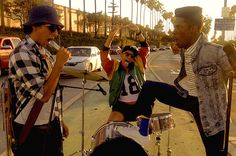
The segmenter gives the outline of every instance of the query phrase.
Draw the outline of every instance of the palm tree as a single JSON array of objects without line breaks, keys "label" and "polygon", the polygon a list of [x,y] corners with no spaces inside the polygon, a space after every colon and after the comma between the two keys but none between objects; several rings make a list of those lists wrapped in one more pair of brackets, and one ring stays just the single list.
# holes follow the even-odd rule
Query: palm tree
[{"label": "palm tree", "polygon": [[159,17],[160,14],[163,10],[163,4],[158,1],[154,8],[155,12],[156,10],[157,15],[157,19],[154,20],[158,22],[160,19],[160,15]]},{"label": "palm tree", "polygon": [[72,36],[72,24],[71,11],[71,0],[69,0],[69,28],[70,36]]},{"label": "palm tree", "polygon": [[85,0],[83,0],[83,22],[84,20],[83,27],[83,33],[85,34],[86,21],[86,17],[85,19],[86,15],[85,12],[86,14],[85,9]]},{"label": "palm tree", "polygon": [[104,33],[105,38],[107,34],[107,9],[106,11],[107,5],[107,0],[105,0],[105,7],[104,5],[105,9],[105,24],[104,24],[105,26]]},{"label": "palm tree", "polygon": [[233,5],[231,8],[230,13],[230,17],[234,19],[235,18],[236,10],[236,5]]},{"label": "palm tree", "polygon": [[172,12],[168,12],[164,11],[163,14],[164,15],[162,15],[166,22],[166,31],[168,32],[170,28],[170,23],[172,22],[170,22],[173,16],[173,13]]},{"label": "palm tree", "polygon": [[136,19],[136,24],[138,24],[138,4],[139,0],[136,0],[137,6]]},{"label": "palm tree", "polygon": [[3,0],[1,0],[0,3],[1,17],[0,15],[1,19],[1,23],[2,31],[0,32],[5,33],[5,28],[4,15],[4,9]]},{"label": "palm tree", "polygon": [[147,0],[144,0],[144,5],[143,18],[143,22],[144,28],[146,25],[145,24],[145,20],[146,8]]},{"label": "palm tree", "polygon": [[152,30],[153,26],[153,10],[156,5],[157,1],[155,0],[148,0],[147,3],[147,5],[150,10],[150,27]]},{"label": "palm tree", "polygon": [[131,21],[133,21],[133,0],[131,0]]},{"label": "palm tree", "polygon": [[97,37],[97,21],[96,16],[97,18],[96,14],[97,16],[97,11],[96,6],[97,8],[96,1],[97,0],[94,0],[95,12],[95,21],[94,26],[95,36],[93,37]]},{"label": "palm tree", "polygon": [[[142,19],[142,7],[144,3],[145,5],[145,0],[140,0],[140,26],[142,22],[141,23]],[[145,16],[144,17],[145,19]]]}]

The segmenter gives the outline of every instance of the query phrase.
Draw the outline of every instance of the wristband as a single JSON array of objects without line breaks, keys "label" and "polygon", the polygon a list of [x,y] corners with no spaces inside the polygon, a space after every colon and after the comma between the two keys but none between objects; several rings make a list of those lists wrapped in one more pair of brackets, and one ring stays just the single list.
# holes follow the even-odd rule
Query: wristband
[{"label": "wristband", "polygon": [[136,33],[137,36],[141,34],[142,33],[141,29],[138,33]]},{"label": "wristband", "polygon": [[103,46],[102,50],[105,51],[109,51],[110,47]]}]

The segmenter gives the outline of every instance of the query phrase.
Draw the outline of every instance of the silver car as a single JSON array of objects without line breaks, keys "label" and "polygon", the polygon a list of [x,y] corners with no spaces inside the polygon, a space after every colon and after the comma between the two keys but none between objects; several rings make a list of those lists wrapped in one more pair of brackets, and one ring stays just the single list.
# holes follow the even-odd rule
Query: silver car
[{"label": "silver car", "polygon": [[97,47],[93,46],[71,46],[67,48],[71,53],[72,58],[69,60],[67,62],[64,66],[68,67],[69,66],[70,66],[79,70],[86,70],[89,72],[97,70],[101,70],[102,69],[100,57],[100,51]]}]

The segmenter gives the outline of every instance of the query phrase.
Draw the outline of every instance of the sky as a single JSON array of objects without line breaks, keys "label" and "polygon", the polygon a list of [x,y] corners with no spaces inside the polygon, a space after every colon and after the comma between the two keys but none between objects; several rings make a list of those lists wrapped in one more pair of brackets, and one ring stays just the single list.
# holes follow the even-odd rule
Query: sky
[{"label": "sky", "polygon": [[[214,20],[217,18],[222,18],[221,16],[221,12],[222,8],[224,5],[224,0],[158,0],[164,5],[164,9],[169,12],[174,12],[175,9],[180,7],[194,5],[202,7],[203,11],[203,15],[212,18],[213,23],[212,24],[212,30],[210,31],[209,38],[213,35],[214,31]],[[121,16],[123,17],[127,17],[131,20],[131,10],[130,12],[131,4],[131,0],[122,0],[122,5]],[[71,0],[71,4],[72,8],[76,9],[83,10],[83,0]],[[95,9],[94,4],[94,0],[85,0],[86,6],[85,11],[93,13]],[[97,12],[101,11],[104,13],[105,0],[97,0]],[[109,16],[111,16],[111,8],[109,7],[113,1],[118,6],[120,5],[120,0],[107,0],[107,11]],[[226,39],[234,39],[236,35],[236,30],[234,31],[235,32],[231,31],[226,32]],[[66,6],[69,6],[69,0],[54,0],[54,3]],[[149,9],[146,8],[146,12],[145,25],[149,25],[150,23]],[[136,23],[136,4],[135,0],[133,0],[134,7],[133,18],[133,22]],[[227,6],[230,7],[234,5],[236,5],[236,0],[227,0]],[[120,8],[118,7],[116,9],[117,12],[116,15],[120,15]],[[222,33],[217,31],[217,35]]]}]

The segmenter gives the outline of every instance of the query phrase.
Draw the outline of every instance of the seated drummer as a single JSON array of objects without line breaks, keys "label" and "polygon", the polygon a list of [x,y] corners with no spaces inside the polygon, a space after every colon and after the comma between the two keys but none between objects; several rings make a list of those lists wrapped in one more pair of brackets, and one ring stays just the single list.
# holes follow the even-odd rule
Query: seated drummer
[{"label": "seated drummer", "polygon": [[104,45],[103,51],[100,54],[103,68],[107,74],[109,81],[110,86],[109,93],[109,105],[113,108],[108,119],[108,122],[113,121],[136,121],[136,117],[140,115],[144,115],[145,116],[150,117],[152,110],[152,106],[143,104],[137,104],[137,100],[142,86],[145,79],[145,72],[147,57],[150,53],[149,46],[144,37],[138,26],[134,24],[131,24],[127,26],[123,26],[128,28],[132,31],[136,32],[137,39],[139,40],[141,47],[139,50],[136,46],[128,45],[124,47],[120,53],[121,60],[111,59],[109,52],[112,41],[115,35],[122,27],[122,26],[114,26],[109,35]]}]

